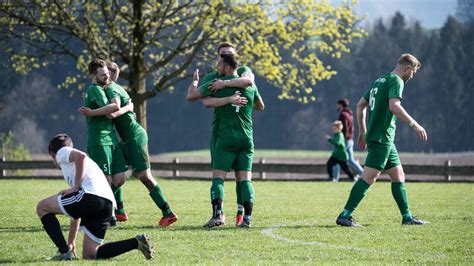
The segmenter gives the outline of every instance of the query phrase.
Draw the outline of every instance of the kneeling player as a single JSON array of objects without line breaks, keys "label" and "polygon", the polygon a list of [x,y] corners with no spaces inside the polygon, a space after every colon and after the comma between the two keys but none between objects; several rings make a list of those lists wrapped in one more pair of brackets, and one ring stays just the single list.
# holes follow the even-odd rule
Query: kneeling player
[{"label": "kneeling player", "polygon": [[[152,259],[154,251],[147,235],[141,234],[129,239],[110,243],[102,245],[115,203],[114,197],[106,178],[97,164],[93,161],[83,152],[73,148],[72,138],[65,134],[58,134],[49,143],[49,153],[53,159],[54,164],[61,169],[64,177],[70,188],[62,191],[57,195],[53,195],[39,202],[37,206],[37,213],[45,230],[58,249],[58,253],[50,260],[72,260],[75,256],[75,239],[80,225],[84,233],[83,248],[83,259],[107,259],[127,252],[134,249],[139,249],[147,259]],[[72,217],[67,244],[62,233],[56,214],[62,214]]]}]

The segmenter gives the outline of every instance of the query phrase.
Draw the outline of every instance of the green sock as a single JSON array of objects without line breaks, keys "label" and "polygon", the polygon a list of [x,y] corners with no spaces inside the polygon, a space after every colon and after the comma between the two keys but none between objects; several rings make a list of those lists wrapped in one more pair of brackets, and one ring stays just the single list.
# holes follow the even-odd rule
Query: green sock
[{"label": "green sock", "polygon": [[163,194],[158,184],[152,189],[151,193],[150,191],[150,196],[158,207],[161,209],[163,216],[167,216],[171,214],[173,212],[172,211],[168,204],[166,199]]},{"label": "green sock", "polygon": [[407,194],[404,182],[392,182],[391,184],[391,188],[392,194],[399,208],[401,214],[403,218],[403,220],[410,220],[412,219],[412,215],[409,209]]},{"label": "green sock", "polygon": [[224,180],[221,178],[213,178],[212,180],[212,184],[210,190],[211,201],[215,200],[215,199],[219,198],[223,200],[224,198]]},{"label": "green sock", "polygon": [[248,180],[241,181],[242,185],[242,189],[243,203],[245,215],[244,218],[247,217],[247,219],[252,215],[253,209],[253,205],[255,197],[255,193],[254,188],[252,182]]},{"label": "green sock", "polygon": [[341,212],[340,216],[344,218],[347,218],[352,215],[352,213],[358,205],[361,202],[370,186],[369,184],[365,182],[362,178],[361,178],[357,180],[353,186],[346,204],[343,211]]},{"label": "green sock", "polygon": [[243,207],[243,203],[242,188],[242,184],[240,181],[236,181],[236,191],[237,205],[238,211],[237,209],[237,214],[243,215],[244,208]]},{"label": "green sock", "polygon": [[114,197],[117,205],[117,209],[116,212],[122,214],[124,214],[123,199],[123,193],[121,187],[117,187],[112,184],[111,187],[114,194]]},{"label": "green sock", "polygon": [[241,182],[242,190],[242,202],[247,202],[254,203],[255,193],[254,188],[252,182],[248,180],[245,180]]}]

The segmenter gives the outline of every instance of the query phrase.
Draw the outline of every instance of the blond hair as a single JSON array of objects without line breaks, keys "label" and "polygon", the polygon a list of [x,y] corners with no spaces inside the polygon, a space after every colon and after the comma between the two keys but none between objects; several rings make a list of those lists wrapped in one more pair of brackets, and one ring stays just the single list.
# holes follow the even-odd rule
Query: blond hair
[{"label": "blond hair", "polygon": [[398,64],[401,65],[408,65],[414,68],[415,69],[419,69],[421,68],[421,64],[419,60],[414,56],[412,54],[406,53],[404,54],[402,54],[398,60]]},{"label": "blond hair", "polygon": [[116,81],[118,78],[120,73],[120,69],[116,63],[114,62],[108,62],[107,64],[108,70],[109,68],[110,76],[111,80]]},{"label": "blond hair", "polygon": [[332,126],[337,127],[338,130],[341,131],[342,131],[343,127],[343,125],[342,121],[338,120],[335,120],[332,124]]}]

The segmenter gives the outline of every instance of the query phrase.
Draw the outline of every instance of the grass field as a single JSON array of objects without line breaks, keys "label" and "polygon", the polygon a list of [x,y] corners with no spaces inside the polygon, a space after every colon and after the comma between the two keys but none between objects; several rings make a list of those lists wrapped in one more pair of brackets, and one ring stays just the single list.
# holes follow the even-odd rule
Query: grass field
[{"label": "grass field", "polygon": [[[156,250],[155,264],[202,264],[206,265],[251,264],[395,264],[403,263],[418,264],[474,264],[474,197],[472,184],[460,184],[408,183],[408,190],[413,212],[422,219],[430,220],[431,224],[426,226],[401,226],[398,210],[391,196],[389,183],[377,183],[370,191],[355,214],[356,219],[366,227],[360,228],[340,228],[333,221],[344,204],[351,187],[351,183],[271,182],[255,182],[256,198],[253,226],[249,230],[233,228],[235,201],[234,183],[227,181],[226,188],[225,208],[229,225],[224,228],[209,230],[201,228],[210,215],[209,191],[210,183],[202,181],[177,181],[159,180],[162,187],[179,219],[177,223],[165,229],[155,227],[160,215],[139,181],[130,179],[124,186],[126,205],[131,220],[108,231],[106,241],[120,240],[144,232],[150,234]],[[44,231],[35,213],[36,204],[41,199],[65,188],[65,182],[61,180],[0,180],[1,203],[0,208],[0,263],[44,263],[44,257],[52,255],[56,250]],[[147,263],[137,250],[98,264],[113,263],[124,265]],[[68,219],[61,218],[61,223],[67,231]],[[78,246],[79,252],[83,234],[79,234]],[[74,264],[88,264],[83,260]]]}]

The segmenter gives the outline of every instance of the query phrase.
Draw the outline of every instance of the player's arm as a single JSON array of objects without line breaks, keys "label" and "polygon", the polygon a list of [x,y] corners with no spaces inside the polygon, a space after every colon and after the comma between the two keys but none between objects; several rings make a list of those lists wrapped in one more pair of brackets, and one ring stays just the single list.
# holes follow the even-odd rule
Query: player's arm
[{"label": "player's arm", "polygon": [[[132,101],[130,99],[126,106],[124,106],[120,108],[116,111],[112,113],[106,115],[108,119],[113,119],[122,115],[128,112],[133,112],[134,110],[134,106]],[[120,98],[118,97],[114,97],[111,102],[116,104],[119,105],[120,105]]]},{"label": "player's arm", "polygon": [[256,110],[263,111],[265,107],[265,105],[263,99],[260,94],[257,87],[256,88],[256,93],[255,93],[253,109]]},{"label": "player's arm", "polygon": [[243,106],[247,104],[248,100],[247,98],[243,97],[240,96],[240,92],[236,91],[234,95],[226,97],[216,98],[218,97],[206,97],[202,99],[203,104],[206,108],[213,107],[218,107],[223,106],[228,104],[232,104],[238,106]]},{"label": "player's arm", "polygon": [[427,140],[427,134],[424,128],[415,121],[408,113],[403,107],[399,98],[392,98],[389,102],[389,108],[392,113],[400,120],[412,127],[418,135],[420,139],[420,140],[425,141]]},{"label": "player's arm", "polygon": [[255,81],[255,77],[254,75],[248,67],[244,67],[246,68],[245,72],[241,74],[241,77],[234,79],[230,80],[226,80],[214,79],[213,84],[212,82],[209,86],[210,91],[214,92],[218,90],[222,89],[226,87],[231,87],[246,88],[253,85]]},{"label": "player's arm", "polygon": [[363,97],[362,97],[357,104],[356,113],[358,126],[359,130],[358,141],[358,147],[362,149],[365,149],[366,145],[365,135],[367,130],[366,123],[366,109],[368,105],[368,104],[367,100]]},{"label": "player's arm", "polygon": [[186,97],[188,101],[194,101],[202,98],[202,95],[198,87],[199,81],[199,69],[194,70],[193,79],[189,87],[188,88],[187,97]]},{"label": "player's arm", "polygon": [[75,241],[77,236],[77,233],[79,229],[80,223],[80,218],[78,219],[71,219],[70,224],[70,226],[68,238],[68,245],[75,257],[76,255],[77,257]]}]

